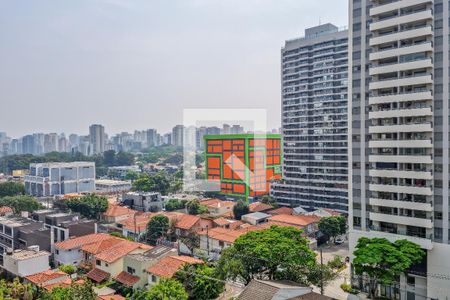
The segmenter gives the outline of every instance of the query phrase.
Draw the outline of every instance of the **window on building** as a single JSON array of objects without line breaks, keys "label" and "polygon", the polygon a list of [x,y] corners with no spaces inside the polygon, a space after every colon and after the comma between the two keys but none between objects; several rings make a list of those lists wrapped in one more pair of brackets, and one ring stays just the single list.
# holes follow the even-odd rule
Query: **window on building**
[{"label": "window on building", "polygon": [[96,264],[97,266],[101,266],[101,261],[100,260],[96,260]]},{"label": "window on building", "polygon": [[130,274],[135,274],[135,269],[131,267],[128,266],[127,268],[127,272]]}]

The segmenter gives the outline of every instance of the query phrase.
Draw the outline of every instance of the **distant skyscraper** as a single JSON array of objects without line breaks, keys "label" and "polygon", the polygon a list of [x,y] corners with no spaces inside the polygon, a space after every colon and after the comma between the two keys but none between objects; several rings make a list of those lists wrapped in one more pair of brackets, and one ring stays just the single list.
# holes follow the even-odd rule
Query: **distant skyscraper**
[{"label": "distant skyscraper", "polygon": [[163,144],[168,145],[172,144],[172,135],[171,133],[167,133],[163,135]]},{"label": "distant skyscraper", "polygon": [[244,133],[244,128],[242,126],[238,125],[232,125],[231,130],[230,128],[230,133],[233,134],[240,134]]},{"label": "distant skyscraper", "polygon": [[231,132],[230,125],[227,124],[223,124],[222,133],[223,134],[230,134]]},{"label": "distant skyscraper", "polygon": [[98,124],[94,124],[89,127],[89,141],[91,145],[91,153],[89,154],[95,154],[102,153],[104,152],[105,144],[106,144],[105,137],[105,133],[104,126]]},{"label": "distant skyscraper", "polygon": [[147,146],[149,147],[153,147],[158,146],[157,135],[157,130],[155,129],[147,129],[146,132],[146,136]]},{"label": "distant skyscraper", "polygon": [[347,104],[348,34],[347,30],[339,31],[337,27],[331,24],[326,24],[306,29],[304,37],[287,41],[282,51],[282,96],[283,156],[283,182],[272,184],[272,194],[281,205],[300,206],[307,209],[330,208],[346,213],[348,208],[347,185]]},{"label": "distant skyscraper", "polygon": [[184,126],[182,125],[176,125],[172,130],[172,145],[177,146],[183,146],[183,140],[184,130]]},{"label": "distant skyscraper", "polygon": [[35,154],[35,139],[33,135],[27,135],[22,138],[22,154]]}]

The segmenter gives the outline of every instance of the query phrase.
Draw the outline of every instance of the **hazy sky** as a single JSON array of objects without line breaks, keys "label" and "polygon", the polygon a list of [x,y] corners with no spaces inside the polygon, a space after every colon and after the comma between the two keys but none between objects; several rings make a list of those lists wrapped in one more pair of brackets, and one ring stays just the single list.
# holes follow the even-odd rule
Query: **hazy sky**
[{"label": "hazy sky", "polygon": [[285,40],[303,35],[304,28],[328,22],[341,26],[347,25],[347,0],[138,0],[0,0],[0,129],[15,137],[30,132],[59,132],[87,134],[89,123],[103,123],[108,134],[137,129],[156,128],[164,133],[177,123],[182,123],[182,108],[268,108],[269,127],[278,127],[280,123],[280,50]]}]

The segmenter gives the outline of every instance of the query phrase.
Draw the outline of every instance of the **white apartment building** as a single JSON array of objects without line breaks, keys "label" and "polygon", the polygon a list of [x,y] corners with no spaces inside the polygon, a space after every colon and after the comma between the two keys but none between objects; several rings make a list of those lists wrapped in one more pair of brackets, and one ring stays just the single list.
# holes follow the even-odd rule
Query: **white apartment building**
[{"label": "white apartment building", "polygon": [[348,32],[329,23],[306,29],[304,37],[287,41],[281,51],[282,113],[283,163],[283,180],[272,184],[271,194],[280,204],[295,207],[300,206],[307,209],[328,208],[338,210],[343,213],[347,213],[347,166],[348,162],[347,153],[347,88],[348,66]]},{"label": "white apartment building", "polygon": [[349,151],[349,200],[350,250],[354,249],[359,237],[383,237],[390,240],[407,239],[421,246],[427,253],[427,257],[406,276],[402,276],[397,287],[381,287],[381,295],[391,299],[446,299],[450,296],[449,193],[449,0],[350,0],[349,49],[349,133],[348,137]]},{"label": "white apartment building", "polygon": [[30,164],[30,174],[24,177],[26,193],[31,195],[41,197],[74,193],[80,193],[95,192],[95,162],[68,162],[66,163],[54,162],[42,163]]}]

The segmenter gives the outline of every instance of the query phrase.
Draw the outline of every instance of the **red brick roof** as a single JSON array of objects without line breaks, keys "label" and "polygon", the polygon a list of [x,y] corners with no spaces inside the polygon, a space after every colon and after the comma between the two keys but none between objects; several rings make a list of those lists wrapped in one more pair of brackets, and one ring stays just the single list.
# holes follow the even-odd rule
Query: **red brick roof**
[{"label": "red brick roof", "polygon": [[176,228],[187,230],[191,229],[199,220],[200,222],[200,217],[192,215],[184,214],[180,216],[179,216],[177,221],[175,225]]},{"label": "red brick roof", "polygon": [[107,211],[103,214],[104,216],[109,217],[114,217],[128,215],[133,215],[138,211],[133,210],[123,206],[120,206],[116,204],[109,204]]},{"label": "red brick roof", "polygon": [[95,282],[99,283],[109,278],[110,277],[110,273],[109,273],[97,268],[94,268],[86,274],[86,278],[87,277]]},{"label": "red brick roof", "polygon": [[144,250],[148,250],[152,248],[151,246],[140,243],[135,242],[126,240],[121,240],[121,241],[99,253],[95,257],[96,259],[111,263],[117,260],[135,250],[140,249]]},{"label": "red brick roof", "polygon": [[260,212],[270,210],[274,208],[270,205],[264,203],[258,202],[254,202],[250,204],[249,203],[249,208],[250,212]]},{"label": "red brick roof", "polygon": [[221,218],[218,218],[212,221],[217,225],[220,226],[230,225],[233,222],[230,222],[224,218],[223,217],[219,217]]},{"label": "red brick roof", "polygon": [[176,272],[185,264],[203,264],[203,261],[192,257],[186,256],[168,256],[159,260],[158,262],[147,269],[147,272],[155,275],[160,277],[169,278],[173,277]]},{"label": "red brick roof", "polygon": [[74,282],[72,280],[71,278],[67,278],[67,279],[51,284],[45,285],[44,287],[47,291],[51,291],[55,288],[65,288],[71,286],[73,282],[74,284],[82,285],[86,282],[85,281],[81,279]]},{"label": "red brick roof", "polygon": [[55,243],[55,247],[61,249],[68,250],[77,248],[81,248],[82,246],[97,242],[103,240],[105,240],[113,238],[111,235],[103,233],[99,233],[95,234],[90,234],[83,236],[66,240],[61,242]]},{"label": "red brick roof", "polygon": [[13,209],[10,207],[5,206],[1,206],[0,209],[0,215],[3,215],[7,213],[13,213]]},{"label": "red brick roof", "polygon": [[295,215],[291,215],[281,214],[279,215],[275,215],[269,218],[269,222],[277,223],[292,224],[290,225],[305,226],[317,222],[321,219],[315,216]]},{"label": "red brick roof", "polygon": [[81,248],[81,250],[87,252],[91,254],[97,254],[110,248],[116,245],[122,241],[123,241],[123,239],[112,237],[114,238],[104,240],[86,245]]},{"label": "red brick roof", "polygon": [[48,270],[41,272],[27,276],[25,278],[32,283],[39,286],[45,285],[48,281],[51,281],[60,278],[61,278],[62,281],[64,278],[68,278],[67,274],[61,271],[57,270],[58,271],[51,270]]},{"label": "red brick roof", "polygon": [[120,272],[115,278],[115,280],[129,287],[133,287],[133,285],[137,283],[140,279],[139,277],[132,275],[124,271]]},{"label": "red brick roof", "polygon": [[[213,228],[208,231],[209,238],[213,239],[230,243],[232,243],[241,235],[246,233],[246,231],[242,230],[236,230],[228,229],[220,227],[215,227],[217,228]],[[205,235],[207,234],[206,230],[203,230],[198,232],[199,235]]]},{"label": "red brick roof", "polygon": [[114,294],[112,295],[107,295],[97,296],[97,300],[125,300],[126,298],[118,294]]},{"label": "red brick roof", "polygon": [[284,214],[288,215],[292,215],[293,209],[288,207],[279,207],[281,208],[274,209],[267,212],[268,214],[275,215]]},{"label": "red brick roof", "polygon": [[235,205],[235,202],[231,201],[224,201],[219,199],[213,198],[211,199],[205,199],[200,201],[200,204],[207,206],[209,208],[232,207]]}]

